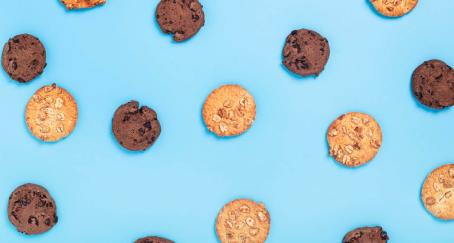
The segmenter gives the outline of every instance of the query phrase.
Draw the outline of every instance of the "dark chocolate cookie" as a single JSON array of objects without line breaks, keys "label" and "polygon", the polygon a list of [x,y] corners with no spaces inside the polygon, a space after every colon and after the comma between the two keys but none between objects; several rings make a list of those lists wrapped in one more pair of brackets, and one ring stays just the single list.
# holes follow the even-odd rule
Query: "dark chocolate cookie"
[{"label": "dark chocolate cookie", "polygon": [[422,104],[435,109],[441,109],[452,106],[454,105],[454,70],[448,65],[442,61],[438,60],[429,60],[420,65],[414,72],[412,76],[412,88],[415,96]]},{"label": "dark chocolate cookie", "polygon": [[8,211],[8,216],[11,223],[16,227],[19,232],[31,235],[34,234],[38,234],[46,232],[52,228],[56,224],[58,220],[56,212],[56,205],[53,199],[47,190],[39,185],[31,184],[26,184],[19,187],[13,192],[9,198]]},{"label": "dark chocolate cookie", "polygon": [[139,103],[136,101],[130,101],[117,109],[114,115],[112,123],[112,130],[118,142],[124,147],[129,150],[135,151],[146,150],[156,141],[160,134],[161,130],[160,124],[158,120],[156,112],[152,109],[146,106],[139,107]]},{"label": "dark chocolate cookie", "polygon": [[147,237],[136,240],[135,243],[173,243],[175,242],[164,238],[153,236],[151,237]]},{"label": "dark chocolate cookie", "polygon": [[341,242],[346,243],[386,243],[389,239],[389,238],[386,231],[385,231],[380,227],[361,227],[363,228],[358,228],[347,233]]},{"label": "dark chocolate cookie", "polygon": [[46,65],[46,52],[44,47],[38,38],[28,34],[23,34],[12,37],[4,46],[2,56],[2,65],[4,69],[12,79],[22,83],[30,81],[42,73]]},{"label": "dark chocolate cookie", "polygon": [[180,42],[188,39],[195,35],[201,28],[205,22],[205,18],[203,10],[203,6],[200,4],[198,0],[161,0],[157,7],[156,14],[157,21],[160,27],[163,32],[173,34],[173,39],[178,42]]},{"label": "dark chocolate cookie", "polygon": [[318,75],[322,72],[329,58],[330,50],[328,40],[316,32],[311,30],[303,29],[295,30],[287,37],[283,52],[283,64],[292,72],[301,76]]}]

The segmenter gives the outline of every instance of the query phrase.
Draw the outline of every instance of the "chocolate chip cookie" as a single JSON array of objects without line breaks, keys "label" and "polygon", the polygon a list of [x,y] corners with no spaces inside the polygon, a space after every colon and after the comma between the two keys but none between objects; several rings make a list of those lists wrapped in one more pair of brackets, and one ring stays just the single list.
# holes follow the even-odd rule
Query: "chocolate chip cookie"
[{"label": "chocolate chip cookie", "polygon": [[412,76],[412,88],[415,96],[423,105],[436,109],[443,109],[454,105],[454,70],[448,65],[442,61],[438,60],[429,60],[417,67]]},{"label": "chocolate chip cookie", "polygon": [[327,138],[330,148],[329,154],[338,162],[349,167],[354,167],[362,165],[368,162],[374,158],[382,144],[382,135],[380,126],[372,117],[366,114],[357,112],[352,112],[340,116],[331,124],[328,130]]},{"label": "chocolate chip cookie", "polygon": [[164,238],[153,236],[150,237],[147,237],[136,240],[135,243],[173,243],[175,242]]},{"label": "chocolate chip cookie", "polygon": [[268,236],[270,228],[270,216],[264,204],[255,202],[248,199],[237,199],[226,204],[220,211],[217,217],[216,226],[216,233],[221,243],[240,242],[264,242]]},{"label": "chocolate chip cookie", "polygon": [[388,242],[389,238],[386,231],[383,230],[382,227],[361,227],[363,228],[358,228],[347,233],[344,238],[343,237],[342,243],[384,243]]},{"label": "chocolate chip cookie", "polygon": [[204,104],[202,113],[205,124],[210,131],[221,137],[239,135],[243,133],[251,127],[256,117],[256,105],[253,96],[245,89],[238,85],[224,85],[209,94]]},{"label": "chocolate chip cookie", "polygon": [[292,72],[301,76],[319,75],[323,70],[329,58],[330,53],[330,49],[327,38],[322,37],[319,33],[307,29],[293,30],[287,38],[283,51],[283,64]]},{"label": "chocolate chip cookie", "polygon": [[48,142],[55,142],[68,136],[74,129],[76,125],[78,117],[78,110],[76,102],[72,95],[66,90],[54,84],[45,86],[36,91],[27,104],[25,114],[26,123],[31,133],[39,139]]},{"label": "chocolate chip cookie", "polygon": [[203,7],[198,0],[161,0],[157,7],[156,14],[157,21],[160,27],[163,32],[169,34],[169,33],[173,35],[173,39],[178,42],[184,41],[190,38],[196,34],[201,28],[205,22],[205,16],[203,11]]},{"label": "chocolate chip cookie", "polygon": [[77,9],[92,8],[106,3],[106,0],[61,0],[68,10],[75,9]]},{"label": "chocolate chip cookie", "polygon": [[4,69],[12,79],[22,83],[28,82],[32,80],[42,73],[46,65],[46,52],[43,45],[39,39],[29,34],[22,34],[12,37],[4,46],[2,56],[2,65]]},{"label": "chocolate chip cookie", "polygon": [[156,112],[152,109],[146,106],[139,107],[139,103],[136,101],[131,101],[117,108],[112,121],[112,130],[119,144],[128,150],[135,151],[145,150],[152,146],[159,136],[161,132],[161,127]]},{"label": "chocolate chip cookie", "polygon": [[16,227],[19,232],[31,235],[43,233],[49,230],[57,223],[58,219],[56,212],[56,205],[53,199],[47,190],[39,185],[31,184],[25,184],[15,189],[9,198],[8,209],[8,217],[11,223]]},{"label": "chocolate chip cookie", "polygon": [[448,220],[454,220],[454,164],[446,164],[432,171],[426,178],[423,185],[421,193],[421,198],[426,209],[434,216],[441,219]]},{"label": "chocolate chip cookie", "polygon": [[381,14],[388,17],[399,17],[404,15],[408,13],[413,10],[416,6],[418,2],[418,0],[370,0],[370,1],[376,10]]}]

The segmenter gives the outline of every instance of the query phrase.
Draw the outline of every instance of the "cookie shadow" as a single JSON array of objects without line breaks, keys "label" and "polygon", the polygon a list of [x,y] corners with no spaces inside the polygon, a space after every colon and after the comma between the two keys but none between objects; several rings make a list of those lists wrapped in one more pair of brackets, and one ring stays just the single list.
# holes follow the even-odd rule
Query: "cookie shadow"
[{"label": "cookie shadow", "polygon": [[451,107],[447,107],[442,109],[438,109],[432,108],[423,104],[418,100],[414,94],[412,85],[412,81],[410,78],[409,87],[410,95],[415,103],[417,107],[418,107],[428,112],[435,114],[439,114],[447,111],[450,110]]},{"label": "cookie shadow", "polygon": [[[433,215],[424,205],[423,199],[422,196],[422,191],[424,184],[425,181],[427,177],[434,169],[433,169],[428,172],[421,185],[420,186],[418,196],[419,194],[419,200],[420,207],[422,207],[424,212],[425,211],[428,214],[430,218],[436,222],[446,224],[454,224],[454,220],[447,220],[441,219]],[[437,168],[440,166],[445,165],[443,164],[441,165],[439,165],[435,168]]]}]

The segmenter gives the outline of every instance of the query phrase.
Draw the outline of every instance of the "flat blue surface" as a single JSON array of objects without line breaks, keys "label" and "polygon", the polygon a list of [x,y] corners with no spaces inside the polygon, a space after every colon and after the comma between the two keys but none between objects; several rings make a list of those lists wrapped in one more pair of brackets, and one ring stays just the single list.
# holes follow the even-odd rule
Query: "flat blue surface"
[{"label": "flat blue surface", "polygon": [[[203,1],[207,24],[194,38],[184,43],[173,43],[170,37],[161,33],[153,17],[158,0],[110,1],[104,6],[92,10],[67,12],[58,1],[0,0],[0,45],[16,34],[29,33],[38,36],[47,48],[48,64],[42,76],[26,85],[11,81],[4,71],[0,71],[0,144],[0,242],[67,243],[94,242],[130,242],[145,235],[161,235],[179,242],[217,242],[214,227],[217,212],[227,201],[246,196],[266,204],[272,219],[271,231],[267,242],[339,242],[347,231],[363,225],[382,225],[388,232],[392,242],[454,242],[454,223],[436,220],[426,212],[419,198],[421,185],[428,172],[442,164],[454,161],[454,108],[436,113],[419,105],[410,93],[410,80],[413,70],[426,59],[438,58],[454,66],[454,2],[450,0],[421,1],[412,13],[398,19],[387,19],[376,14],[366,1],[252,0]],[[350,169],[340,166],[329,157],[325,135],[327,127],[338,115],[350,111],[367,112],[376,118],[382,127],[384,139],[381,150],[372,162],[358,169]],[[77,100],[80,112],[77,127],[70,137],[58,143],[48,144],[37,141],[27,130],[23,114],[27,101],[38,88],[53,82],[69,90]],[[236,138],[220,139],[207,132],[201,119],[201,108],[205,98],[212,90],[225,83],[240,83],[253,94],[257,103],[257,118],[251,130]],[[46,234],[31,237],[19,234],[8,221],[6,211],[9,194],[18,186],[28,182],[41,184],[50,191],[58,205],[59,223]],[[132,98],[157,110],[163,131],[156,144],[144,153],[129,153],[117,145],[111,133],[111,119],[116,108]],[[299,78],[286,71],[281,64],[281,52],[286,36],[296,28],[312,28],[330,40],[331,56],[325,69],[318,78]]]}]

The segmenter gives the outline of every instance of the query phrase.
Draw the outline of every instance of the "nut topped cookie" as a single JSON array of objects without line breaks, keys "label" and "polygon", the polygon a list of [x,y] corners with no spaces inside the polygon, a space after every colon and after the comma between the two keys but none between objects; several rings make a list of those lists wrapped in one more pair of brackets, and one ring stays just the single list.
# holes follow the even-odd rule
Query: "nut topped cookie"
[{"label": "nut topped cookie", "polygon": [[122,105],[116,110],[112,122],[112,131],[119,144],[125,148],[132,151],[142,151],[147,149],[153,145],[158,138],[161,132],[161,127],[156,112],[152,109],[146,106],[140,107],[138,101],[131,101]]},{"label": "nut topped cookie", "polygon": [[421,193],[421,198],[426,209],[434,216],[441,219],[448,220],[454,220],[454,164],[446,164],[432,171],[426,178],[423,185]]},{"label": "nut topped cookie", "polygon": [[440,60],[429,60],[417,67],[413,73],[412,78],[412,88],[414,96],[424,105],[436,109],[443,109],[454,105],[454,70],[447,64]]},{"label": "nut topped cookie", "polygon": [[342,241],[342,243],[384,243],[388,242],[389,238],[387,232],[382,229],[382,227],[362,227],[351,231],[346,234]]},{"label": "nut topped cookie", "polygon": [[31,235],[43,233],[51,229],[56,224],[58,220],[56,212],[56,205],[53,199],[47,190],[39,185],[31,184],[25,184],[15,189],[9,198],[8,209],[8,217],[11,223],[16,227],[19,232]]},{"label": "nut topped cookie", "polygon": [[366,114],[357,112],[352,112],[339,116],[330,126],[327,133],[327,138],[330,149],[329,153],[335,160],[349,167],[354,167],[362,165],[373,159],[381,146],[382,142],[382,135],[380,126],[372,117]]},{"label": "nut topped cookie", "polygon": [[319,75],[323,70],[328,61],[330,54],[330,47],[327,39],[323,37],[318,33],[307,29],[293,30],[287,38],[283,51],[283,63],[287,69],[296,74],[302,76]]},{"label": "nut topped cookie", "polygon": [[217,217],[216,226],[216,233],[221,243],[242,242],[254,242],[261,243],[265,242],[270,230],[270,216],[264,205],[247,199],[238,199],[228,203],[222,208]]},{"label": "nut topped cookie", "polygon": [[26,122],[29,129],[32,134],[39,139],[48,142],[55,142],[69,135],[75,128],[78,116],[78,111],[76,102],[71,94],[64,89],[53,84],[41,88],[37,91],[35,93],[29,101],[26,107],[25,116]]},{"label": "nut topped cookie", "polygon": [[233,136],[240,135],[251,127],[256,117],[256,105],[253,96],[245,89],[238,85],[224,85],[212,92],[207,98],[204,104],[202,114],[207,128],[212,132],[221,137],[228,136]]},{"label": "nut topped cookie", "polygon": [[175,242],[164,238],[163,238],[155,236],[150,236],[152,237],[145,237],[137,240],[133,243],[173,243]]},{"label": "nut topped cookie", "polygon": [[196,34],[201,28],[205,22],[205,16],[203,11],[203,7],[198,0],[161,0],[157,7],[156,14],[157,21],[161,29],[164,33],[168,33],[173,34],[173,39],[178,42],[184,41],[190,38]]},{"label": "nut topped cookie", "polygon": [[399,17],[404,15],[408,13],[415,8],[418,2],[418,0],[370,0],[375,9],[381,14],[388,17]]},{"label": "nut topped cookie", "polygon": [[22,83],[25,83],[31,81],[42,73],[46,65],[46,52],[44,46],[38,38],[28,34],[22,34],[12,37],[4,46],[2,56],[2,65],[4,69],[12,79]]},{"label": "nut topped cookie", "polygon": [[105,4],[106,0],[61,0],[68,10],[74,9],[78,9],[91,8],[95,7],[99,5]]}]

